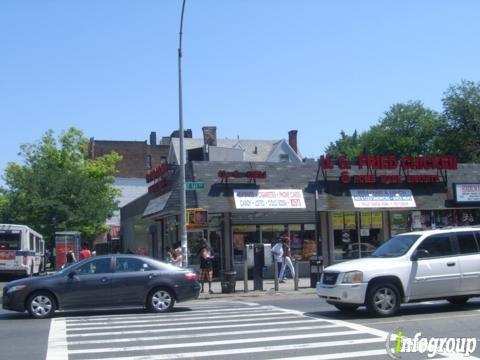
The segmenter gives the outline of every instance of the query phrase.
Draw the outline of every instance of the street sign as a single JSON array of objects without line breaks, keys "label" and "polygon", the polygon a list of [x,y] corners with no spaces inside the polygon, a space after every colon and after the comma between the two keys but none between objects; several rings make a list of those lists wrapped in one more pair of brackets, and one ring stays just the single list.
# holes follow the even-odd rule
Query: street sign
[{"label": "street sign", "polygon": [[185,189],[188,190],[201,190],[205,188],[205,186],[204,182],[186,182],[185,185]]}]

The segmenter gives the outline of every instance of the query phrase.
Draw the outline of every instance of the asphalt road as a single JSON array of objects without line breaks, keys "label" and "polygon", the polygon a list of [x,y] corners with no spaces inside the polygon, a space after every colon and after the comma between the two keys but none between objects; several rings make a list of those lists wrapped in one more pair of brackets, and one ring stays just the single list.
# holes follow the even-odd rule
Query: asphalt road
[{"label": "asphalt road", "polygon": [[[480,359],[480,298],[470,300],[467,304],[460,306],[453,306],[444,301],[405,305],[398,316],[387,318],[373,318],[362,308],[350,315],[343,314],[317,297],[310,294],[301,294],[283,297],[279,294],[257,297],[243,297],[241,301],[273,306],[284,309],[293,310],[313,318],[344,322],[353,326],[360,325],[373,329],[390,332],[402,327],[405,336],[413,337],[416,333],[421,332],[421,337],[455,337],[477,338],[478,344],[473,356]],[[29,318],[27,313],[23,314],[0,310],[0,359],[45,359],[47,351],[51,320],[34,320]],[[58,314],[55,318],[64,318],[71,321],[101,315],[107,317],[129,314],[133,317],[146,317],[150,315],[140,310],[119,311],[88,312],[74,312]],[[180,311],[187,311],[191,313],[201,309],[204,303],[211,304],[214,308],[216,303],[221,303],[228,308],[228,298],[194,301],[178,304],[179,310],[170,314],[165,314],[164,319],[175,316]],[[402,354],[402,360],[426,358],[411,354]]]}]

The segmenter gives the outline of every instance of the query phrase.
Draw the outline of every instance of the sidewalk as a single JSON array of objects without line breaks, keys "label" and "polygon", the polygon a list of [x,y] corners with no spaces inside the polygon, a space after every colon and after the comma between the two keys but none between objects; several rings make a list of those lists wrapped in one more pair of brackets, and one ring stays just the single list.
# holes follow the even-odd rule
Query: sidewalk
[{"label": "sidewalk", "polygon": [[276,293],[273,279],[263,279],[263,290],[258,290],[254,291],[254,285],[253,280],[248,280],[248,292],[244,292],[244,280],[236,280],[235,293],[222,293],[221,282],[217,281],[212,282],[213,295],[208,293],[208,283],[205,283],[204,288],[205,292],[200,294],[199,299],[231,298],[248,297],[280,296],[291,296],[308,294],[316,298],[316,292],[315,288],[310,288],[310,278],[299,278],[298,290],[294,290],[294,280],[290,278],[284,282],[286,283],[279,283],[279,289]]}]

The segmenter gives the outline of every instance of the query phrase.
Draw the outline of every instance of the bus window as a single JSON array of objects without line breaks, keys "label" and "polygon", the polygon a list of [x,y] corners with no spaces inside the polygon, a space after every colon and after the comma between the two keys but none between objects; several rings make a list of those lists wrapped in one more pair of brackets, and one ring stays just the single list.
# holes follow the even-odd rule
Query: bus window
[{"label": "bus window", "polygon": [[27,250],[33,251],[35,250],[34,235],[31,233],[29,233],[29,249]]},{"label": "bus window", "polygon": [[21,239],[21,235],[20,232],[8,232],[0,231],[0,250],[20,250]]},{"label": "bus window", "polygon": [[37,254],[42,252],[41,249],[42,251],[40,244],[40,238],[36,236],[35,237],[35,250]]}]

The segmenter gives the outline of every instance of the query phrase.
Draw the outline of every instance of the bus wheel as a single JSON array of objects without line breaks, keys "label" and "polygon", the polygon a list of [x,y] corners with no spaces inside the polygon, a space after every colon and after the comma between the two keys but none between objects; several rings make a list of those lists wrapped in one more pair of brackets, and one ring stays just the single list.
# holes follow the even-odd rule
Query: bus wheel
[{"label": "bus wheel", "polygon": [[52,316],[55,310],[56,304],[55,306],[55,301],[52,295],[46,292],[38,292],[33,294],[28,298],[27,303],[27,309],[30,315],[34,318],[42,319],[43,318],[47,318]]}]

